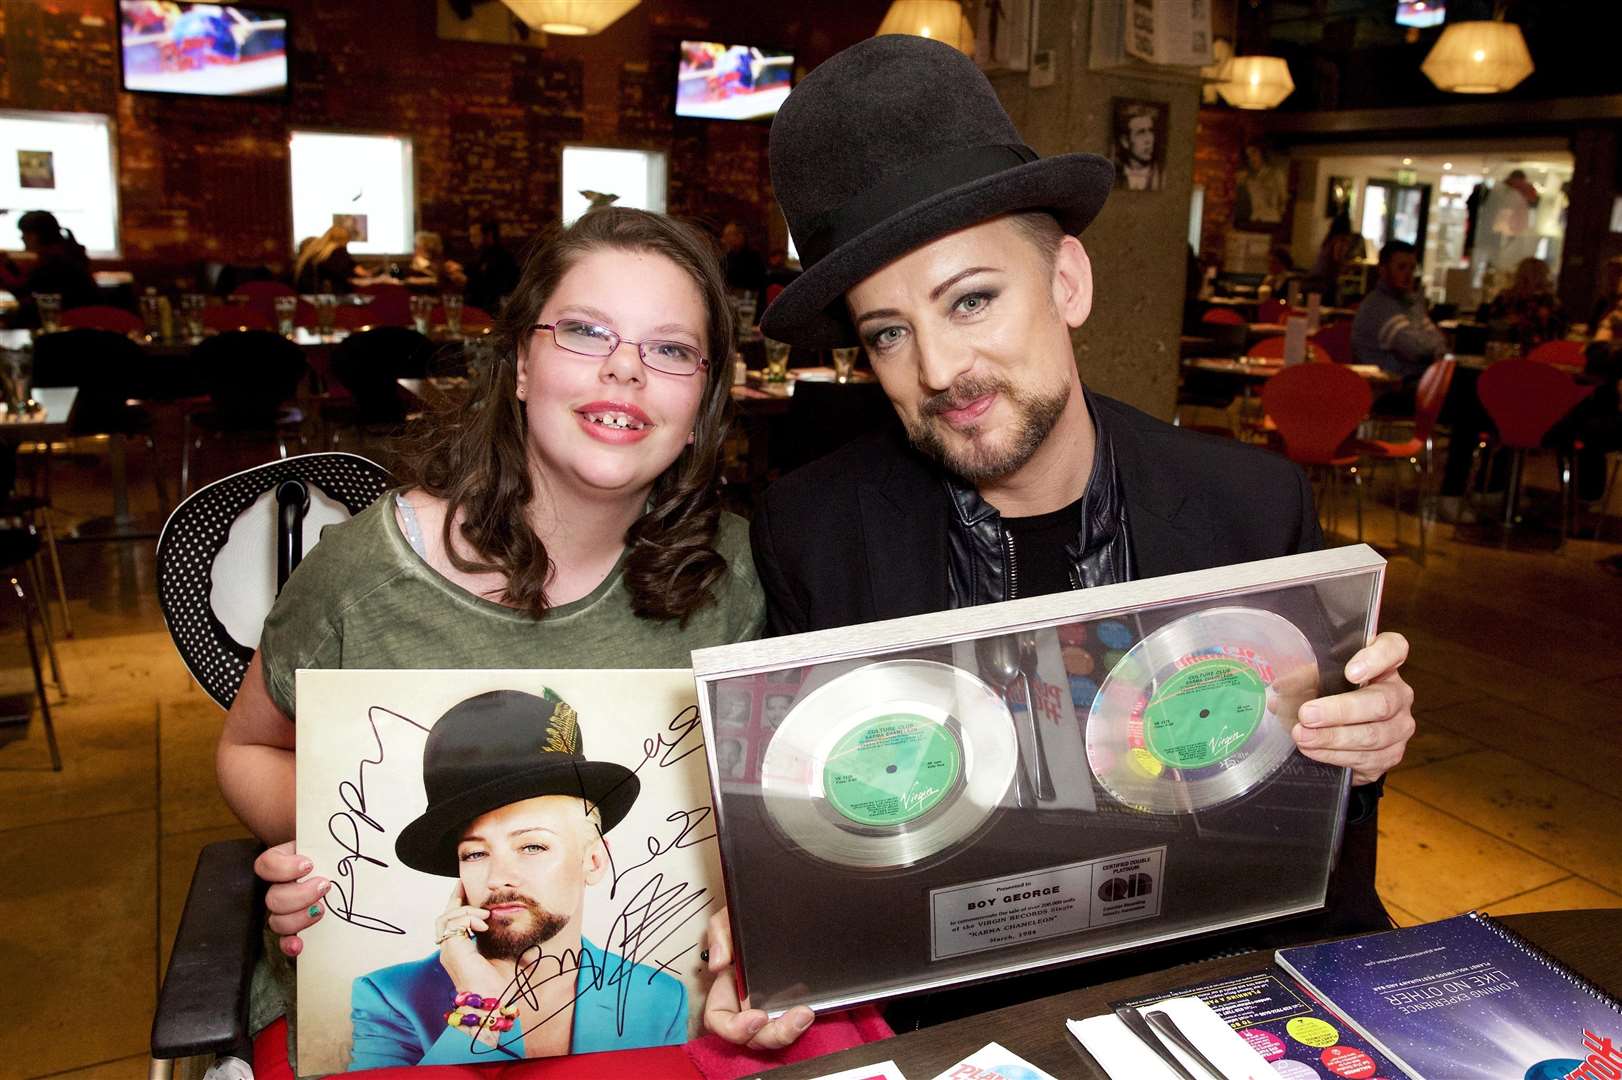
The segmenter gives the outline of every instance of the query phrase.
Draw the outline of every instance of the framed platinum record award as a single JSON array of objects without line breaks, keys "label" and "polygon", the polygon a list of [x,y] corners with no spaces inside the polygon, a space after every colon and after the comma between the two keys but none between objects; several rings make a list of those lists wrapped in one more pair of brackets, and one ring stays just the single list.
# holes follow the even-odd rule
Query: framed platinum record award
[{"label": "framed platinum record award", "polygon": [[1346,690],[1344,664],[1375,635],[1385,561],[1361,545],[1205,571],[704,650],[693,655],[742,991],[774,1014],[795,1005],[837,1008],[1309,912],[1323,906],[1344,820],[1350,773],[1301,756],[1290,735],[1302,702]]}]

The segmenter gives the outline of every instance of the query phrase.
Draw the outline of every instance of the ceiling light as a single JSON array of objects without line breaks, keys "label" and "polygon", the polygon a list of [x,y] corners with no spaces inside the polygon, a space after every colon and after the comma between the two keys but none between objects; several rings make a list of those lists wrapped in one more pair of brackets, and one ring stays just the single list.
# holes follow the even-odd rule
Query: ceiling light
[{"label": "ceiling light", "polygon": [[1534,71],[1534,65],[1519,27],[1511,23],[1496,21],[1468,21],[1448,24],[1422,65],[1422,71],[1441,90],[1457,93],[1499,93],[1515,87]]},{"label": "ceiling light", "polygon": [[958,0],[893,0],[875,35],[904,34],[919,36],[941,41],[972,57],[975,48],[973,32]]},{"label": "ceiling light", "polygon": [[1402,159],[1402,166],[1411,166],[1413,162],[1411,158],[1406,157]]},{"label": "ceiling light", "polygon": [[1444,162],[1443,167],[1444,171],[1450,171],[1453,167],[1453,162]]},{"label": "ceiling light", "polygon": [[1218,85],[1218,91],[1223,99],[1236,108],[1255,110],[1274,108],[1294,91],[1294,85],[1286,61],[1279,57],[1254,55],[1234,57],[1228,71],[1229,81]]},{"label": "ceiling light", "polygon": [[502,0],[522,22],[533,30],[565,36],[580,36],[596,34],[611,25],[638,5],[641,0]]}]

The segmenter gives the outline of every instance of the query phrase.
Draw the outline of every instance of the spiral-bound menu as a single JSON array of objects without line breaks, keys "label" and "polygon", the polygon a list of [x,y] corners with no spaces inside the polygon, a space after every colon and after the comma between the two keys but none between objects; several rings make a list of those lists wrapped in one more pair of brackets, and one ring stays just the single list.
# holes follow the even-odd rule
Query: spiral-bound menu
[{"label": "spiral-bound menu", "polygon": [[1622,1004],[1509,929],[1480,913],[1471,913],[1433,923],[1319,945],[1278,950],[1276,963],[1415,1080],[1501,1080],[1504,1076],[1532,1080],[1564,1080],[1572,1076],[1614,1077],[1622,1074]]}]

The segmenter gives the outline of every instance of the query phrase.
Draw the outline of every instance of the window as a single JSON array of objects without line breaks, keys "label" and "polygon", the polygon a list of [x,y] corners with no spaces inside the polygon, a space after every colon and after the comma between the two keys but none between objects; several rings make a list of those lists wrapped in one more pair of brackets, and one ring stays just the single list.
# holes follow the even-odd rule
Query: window
[{"label": "window", "polygon": [[568,225],[588,210],[594,197],[615,195],[612,205],[661,212],[666,210],[666,156],[661,152],[579,146],[564,146],[562,161],[562,221]]},{"label": "window", "polygon": [[290,136],[291,185],[294,249],[303,238],[322,235],[335,224],[344,224],[351,232],[350,252],[356,254],[388,254],[410,252],[413,247],[415,206],[412,147],[408,138],[295,131]]},{"label": "window", "polygon": [[0,111],[0,206],[10,210],[0,221],[0,250],[21,250],[23,245],[15,222],[29,210],[48,210],[95,257],[119,257],[117,190],[110,118],[99,115]]}]

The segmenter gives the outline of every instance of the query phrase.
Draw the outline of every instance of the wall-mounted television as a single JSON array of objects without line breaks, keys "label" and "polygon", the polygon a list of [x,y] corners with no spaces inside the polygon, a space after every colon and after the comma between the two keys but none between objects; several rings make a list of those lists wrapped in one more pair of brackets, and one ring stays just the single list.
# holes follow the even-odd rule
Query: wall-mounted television
[{"label": "wall-mounted television", "polygon": [[1446,0],[1399,0],[1396,21],[1398,25],[1420,28],[1439,26],[1444,23],[1446,14]]},{"label": "wall-mounted television", "polygon": [[173,0],[120,0],[121,59],[124,89],[130,91],[207,96],[262,98],[284,98],[288,87],[288,21],[285,12],[254,6],[177,2]]},{"label": "wall-mounted television", "polygon": [[754,46],[683,40],[679,58],[675,113],[679,116],[707,119],[756,120],[772,117],[789,94],[793,79],[794,59],[790,52]]}]

